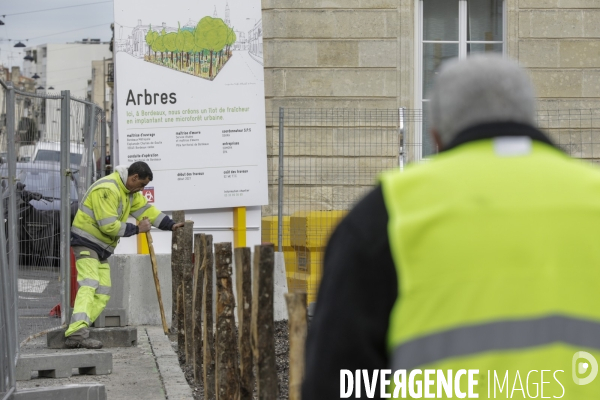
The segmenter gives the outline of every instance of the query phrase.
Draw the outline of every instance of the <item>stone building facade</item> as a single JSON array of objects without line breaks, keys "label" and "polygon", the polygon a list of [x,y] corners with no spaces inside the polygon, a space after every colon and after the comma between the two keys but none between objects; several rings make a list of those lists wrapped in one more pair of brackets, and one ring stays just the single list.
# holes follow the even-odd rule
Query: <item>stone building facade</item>
[{"label": "stone building facade", "polygon": [[[417,146],[405,150],[408,161],[418,161],[435,151],[427,141],[426,126],[420,113],[426,101],[426,90],[440,62],[451,56],[465,56],[476,51],[497,51],[519,61],[530,73],[539,98],[539,109],[549,111],[541,124],[562,147],[577,157],[600,159],[600,0],[262,0],[263,21],[266,110],[272,114],[273,134],[269,133],[272,169],[277,168],[276,140],[277,112],[280,106],[289,109],[378,109],[393,110],[404,106],[418,116],[406,132],[405,145],[409,140]],[[366,143],[375,130],[362,126],[353,137],[348,125],[312,128],[310,120],[305,127],[286,128],[294,140],[304,140],[304,145],[286,153],[285,167],[290,176],[301,176],[304,180],[296,184],[288,178],[285,182],[285,194],[295,199],[295,204],[284,208],[284,216],[303,209],[321,210],[343,209],[372,185],[380,171],[363,167],[373,163],[363,152],[353,152],[354,156],[341,155],[330,139],[345,134],[346,142]],[[392,123],[386,131],[383,121],[377,129],[379,140],[390,145],[381,147],[383,160],[379,165],[393,167],[399,164],[393,137],[398,136],[399,126]],[[349,172],[361,176],[354,182],[339,183],[339,176]],[[276,204],[277,180],[271,183],[271,205]],[[270,206],[265,214],[273,213],[277,208]],[[347,172],[344,165],[354,165]]]},{"label": "stone building facade", "polygon": [[[343,108],[420,108],[415,90],[420,72],[419,33],[422,29],[423,19],[420,15],[420,4],[431,0],[263,0],[263,19],[267,109],[275,111],[278,107]],[[600,0],[487,0],[502,6],[503,52],[523,64],[530,72],[542,104],[554,103],[567,108],[600,108]],[[466,4],[471,0],[460,0]]]}]

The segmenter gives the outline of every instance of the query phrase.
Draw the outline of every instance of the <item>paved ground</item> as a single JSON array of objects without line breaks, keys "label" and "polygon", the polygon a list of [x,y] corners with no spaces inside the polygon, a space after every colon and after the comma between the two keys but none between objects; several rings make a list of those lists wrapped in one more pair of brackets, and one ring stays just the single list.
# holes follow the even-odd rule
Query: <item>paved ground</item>
[{"label": "paved ground", "polygon": [[[161,327],[147,326],[138,326],[138,347],[104,349],[113,353],[113,372],[109,375],[74,375],[70,378],[61,379],[37,378],[36,373],[31,381],[18,381],[17,389],[88,383],[99,383],[105,385],[108,399],[113,400],[130,400],[134,399],[155,400],[192,399],[192,392],[182,372],[176,355],[168,339],[164,334]],[[21,348],[22,353],[27,354],[62,352],[76,352],[80,350],[52,350],[46,348],[45,336],[30,342]]]}]

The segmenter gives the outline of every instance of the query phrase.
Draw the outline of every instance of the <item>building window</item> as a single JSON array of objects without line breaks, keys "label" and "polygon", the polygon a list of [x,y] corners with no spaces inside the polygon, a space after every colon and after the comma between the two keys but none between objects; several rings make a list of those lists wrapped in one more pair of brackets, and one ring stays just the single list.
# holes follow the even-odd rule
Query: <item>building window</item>
[{"label": "building window", "polygon": [[504,0],[418,0],[419,6],[418,43],[417,71],[418,76],[416,90],[417,104],[423,111],[423,122],[420,128],[422,147],[418,159],[426,157],[438,151],[429,134],[427,101],[436,72],[442,62],[451,58],[458,57],[462,59],[471,54],[487,52],[504,53],[505,46],[504,11]]}]

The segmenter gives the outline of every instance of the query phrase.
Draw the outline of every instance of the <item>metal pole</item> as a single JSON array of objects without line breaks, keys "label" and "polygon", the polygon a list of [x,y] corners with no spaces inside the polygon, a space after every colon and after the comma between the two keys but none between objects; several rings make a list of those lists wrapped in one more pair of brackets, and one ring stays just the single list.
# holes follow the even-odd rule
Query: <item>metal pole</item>
[{"label": "metal pole", "polygon": [[61,196],[60,227],[60,262],[61,276],[63,284],[61,288],[61,301],[62,305],[61,320],[62,325],[70,321],[70,223],[71,219],[70,194],[70,185],[72,174],[70,160],[70,91],[61,91],[61,137],[60,142],[61,148],[60,159],[61,181]]},{"label": "metal pole", "polygon": [[94,140],[94,135],[96,127],[96,105],[92,104],[90,107],[88,142],[87,155],[87,161],[86,180],[86,184],[85,191],[92,184],[93,180],[93,170],[95,167],[93,158]]},{"label": "metal pole", "polygon": [[278,186],[278,252],[282,252],[283,230],[283,190],[284,168],[284,108],[280,106],[279,111],[279,163]]},{"label": "metal pole", "polygon": [[109,128],[109,148],[110,160],[111,172],[114,172],[115,165],[114,146],[114,141],[113,114],[111,110],[111,118]]},{"label": "metal pole", "polygon": [[[1,359],[0,366],[1,370],[0,377],[0,392],[6,392],[16,381],[12,361],[14,357],[14,348],[16,341],[11,325],[12,316],[10,306],[10,300],[12,292],[10,284],[8,259],[7,255],[5,230],[0,228],[0,279],[2,292],[1,297],[2,304],[0,308],[0,329],[0,343],[1,351],[0,355]],[[4,216],[4,202],[0,200],[0,215]],[[8,378],[8,388],[6,384]]]},{"label": "metal pole", "polygon": [[107,126],[106,119],[106,110],[103,110],[100,115],[101,115],[101,141],[100,145],[101,149],[100,156],[101,157],[100,164],[101,171],[100,172],[100,176],[103,177],[105,176],[106,168],[106,149],[107,133],[106,124]]},{"label": "metal pole", "polygon": [[405,153],[404,149],[405,137],[405,129],[404,120],[405,108],[399,108],[399,132],[400,138],[399,164],[400,170],[404,170],[405,160]]},{"label": "metal pole", "polygon": [[12,303],[12,314],[9,309],[8,321],[12,322],[14,326],[9,339],[9,350],[8,350],[10,361],[9,374],[11,374],[11,379],[8,386],[15,386],[16,383],[14,371],[18,357],[19,350],[17,342],[18,334],[18,267],[19,249],[17,235],[16,190],[17,179],[16,175],[15,118],[15,90],[10,82],[9,85],[6,98],[7,134],[7,147],[8,177],[7,181],[8,191],[8,241],[7,245],[8,261],[8,277],[12,286],[12,290],[8,292],[12,298],[7,300]]}]

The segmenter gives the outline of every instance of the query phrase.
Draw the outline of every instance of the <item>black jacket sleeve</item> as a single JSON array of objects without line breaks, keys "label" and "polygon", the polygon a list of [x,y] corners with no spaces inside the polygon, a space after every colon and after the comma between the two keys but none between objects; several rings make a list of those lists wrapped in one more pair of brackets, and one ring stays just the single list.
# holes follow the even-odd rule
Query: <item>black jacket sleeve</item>
[{"label": "black jacket sleeve", "polygon": [[332,234],[325,253],[323,278],[319,289],[315,311],[306,342],[306,370],[302,390],[302,400],[330,400],[340,398],[340,369],[352,370],[365,369],[370,370],[389,368],[386,341],[390,314],[398,294],[397,276],[390,250],[387,232],[388,216],[385,206],[381,187],[377,187],[356,205]]},{"label": "black jacket sleeve", "polygon": [[175,225],[175,223],[169,216],[165,215],[158,228],[164,231],[172,231],[173,225]]}]

